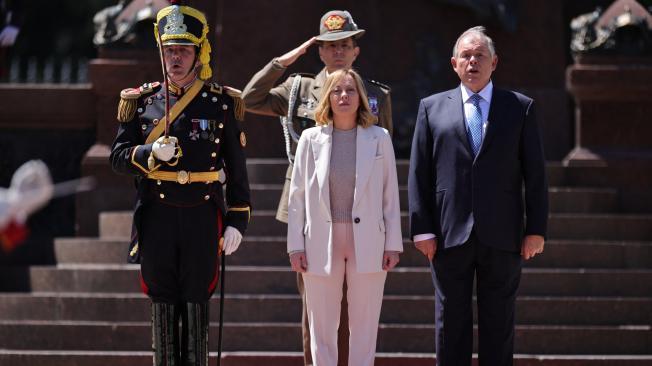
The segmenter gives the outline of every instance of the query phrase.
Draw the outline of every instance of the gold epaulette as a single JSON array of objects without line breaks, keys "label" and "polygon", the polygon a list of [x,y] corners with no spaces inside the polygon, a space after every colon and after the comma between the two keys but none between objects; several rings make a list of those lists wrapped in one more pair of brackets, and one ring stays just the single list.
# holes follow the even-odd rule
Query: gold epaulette
[{"label": "gold epaulette", "polygon": [[151,83],[146,83],[139,87],[135,88],[129,88],[125,89],[120,92],[120,101],[118,107],[117,120],[120,122],[129,122],[134,116],[137,106],[137,100],[144,95],[150,94],[160,87],[160,82],[153,82]]},{"label": "gold epaulette", "polygon": [[223,87],[226,92],[226,94],[232,97],[234,105],[234,113],[237,120],[242,121],[244,120],[245,108],[245,104],[241,96],[242,92],[240,90],[226,86]]}]

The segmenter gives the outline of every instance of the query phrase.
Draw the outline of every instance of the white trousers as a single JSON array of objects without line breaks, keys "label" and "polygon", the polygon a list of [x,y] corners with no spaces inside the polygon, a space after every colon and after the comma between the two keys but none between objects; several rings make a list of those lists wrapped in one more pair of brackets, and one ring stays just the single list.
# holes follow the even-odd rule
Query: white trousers
[{"label": "white trousers", "polygon": [[303,273],[310,330],[312,357],[314,366],[337,366],[337,337],[342,297],[343,282],[346,277],[348,290],[347,294],[349,321],[349,347],[348,366],[373,366],[374,362],[377,336],[386,272],[368,273],[357,273],[354,249],[352,223],[333,223],[333,246],[331,274],[327,276],[314,275],[307,273]]}]

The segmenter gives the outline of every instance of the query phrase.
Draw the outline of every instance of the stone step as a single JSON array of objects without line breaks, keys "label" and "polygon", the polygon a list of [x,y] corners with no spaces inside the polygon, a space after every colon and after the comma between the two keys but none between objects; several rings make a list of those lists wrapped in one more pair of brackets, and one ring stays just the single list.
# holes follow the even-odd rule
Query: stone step
[{"label": "stone step", "polygon": [[552,213],[600,213],[614,212],[618,210],[618,193],[617,189],[603,188],[573,187],[549,187],[549,211]]},{"label": "stone step", "polygon": [[[0,334],[0,343],[5,349],[78,350],[126,351],[145,351],[151,349],[151,325],[146,322],[0,321],[0,326],[4,330]],[[518,325],[515,334],[515,352],[529,354],[648,354],[652,348],[652,332],[649,325],[643,326],[532,326]],[[300,323],[225,323],[223,346],[224,351],[300,351]],[[382,352],[413,352],[422,353],[434,351],[434,324],[380,324],[377,351]],[[213,336],[208,338],[211,349],[216,349],[217,337]],[[211,323],[211,335],[217,335],[217,323]]]},{"label": "stone step", "polygon": [[[576,241],[549,240],[546,244],[544,255],[538,256],[524,264],[529,268],[652,268],[652,242],[633,242],[574,240]],[[126,255],[128,248],[128,240],[119,240],[92,238],[56,238],[54,245],[55,257],[58,263],[126,263]],[[286,238],[282,236],[274,237],[246,236],[238,251],[229,257],[229,263],[233,265],[261,265],[284,266],[289,264],[286,252]],[[411,241],[404,240],[404,253],[400,256],[401,266],[426,266],[425,258],[414,247]]]},{"label": "stone step", "polygon": [[[143,295],[131,293],[101,294],[90,293],[2,293],[0,297],[0,320],[94,321],[146,321],[150,319],[150,300]],[[520,297],[517,301],[516,323],[522,325],[631,325],[652,324],[652,297],[642,298],[612,297]],[[227,294],[225,298],[225,320],[231,322],[299,322],[301,318],[301,302],[298,295],[249,295]],[[434,323],[434,296],[422,296],[388,295],[384,297],[381,318],[381,323],[427,324]],[[219,307],[219,299],[215,296],[211,301],[211,321],[218,321]]]},{"label": "stone step", "polygon": [[652,239],[652,215],[598,214],[552,214],[549,220],[548,233],[548,237],[555,239],[559,238],[581,240],[603,240],[626,241],[646,241]]},{"label": "stone step", "polygon": [[[622,241],[652,241],[652,215],[597,214],[559,214],[550,214],[548,236],[551,239],[599,240]],[[252,236],[286,236],[288,227],[275,219],[276,212],[272,210],[254,210],[249,227],[246,234]],[[131,212],[117,211],[115,212],[104,212],[100,214],[100,237],[105,239],[114,238],[128,238],[131,230]],[[404,237],[409,234],[407,212],[402,212],[402,229]]]},{"label": "stone step", "polygon": [[[0,267],[0,291],[67,292],[140,292],[138,265],[67,264],[58,266]],[[652,270],[646,269],[625,270],[619,269],[551,269],[525,268],[523,272],[519,293],[523,296],[612,296],[647,297],[652,295]],[[231,266],[227,264],[226,286],[228,293],[249,294],[296,294],[296,274],[287,267],[257,266]],[[389,273],[385,287],[385,293],[393,295],[433,295],[430,271],[426,268],[400,266]]]},{"label": "stone step", "polygon": [[[550,212],[557,213],[603,213],[617,211],[618,197],[617,189],[599,188],[551,187],[549,190],[549,202]],[[252,206],[257,210],[275,210],[278,206],[284,184],[250,184]],[[408,193],[407,186],[400,186],[399,190],[401,211],[408,211]]]},{"label": "stone step", "polygon": [[[23,350],[0,350],[0,365],[23,366],[104,366],[108,365],[125,366],[150,366],[152,362],[152,353],[143,351],[55,351]],[[648,366],[652,361],[652,356],[646,355],[533,355],[515,354],[513,366]],[[222,352],[221,365],[228,366],[303,366],[303,355],[299,352]],[[430,353],[381,353],[376,353],[375,366],[431,366],[435,364],[435,356]],[[217,363],[217,352],[210,352],[210,365]],[[473,355],[473,366],[477,366],[477,354]]]}]

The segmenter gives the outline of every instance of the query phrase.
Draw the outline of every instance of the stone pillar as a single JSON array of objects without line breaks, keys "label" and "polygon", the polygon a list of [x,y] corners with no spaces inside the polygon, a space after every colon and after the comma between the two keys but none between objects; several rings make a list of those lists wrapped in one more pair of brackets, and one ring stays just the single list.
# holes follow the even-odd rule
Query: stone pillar
[{"label": "stone pillar", "polygon": [[636,0],[618,0],[602,13],[600,7],[593,12],[578,16],[570,23],[573,34],[571,45],[575,63],[567,68],[566,76],[567,88],[575,100],[575,147],[564,159],[565,164],[571,166],[604,166],[635,162],[649,165],[652,161],[652,127],[650,123],[652,112],[652,15]]},{"label": "stone pillar", "polygon": [[566,165],[589,165],[606,166],[609,161],[630,160],[648,160],[652,163],[652,123],[652,58],[604,57],[586,60],[567,67],[567,87],[575,100],[575,148],[563,159]]}]

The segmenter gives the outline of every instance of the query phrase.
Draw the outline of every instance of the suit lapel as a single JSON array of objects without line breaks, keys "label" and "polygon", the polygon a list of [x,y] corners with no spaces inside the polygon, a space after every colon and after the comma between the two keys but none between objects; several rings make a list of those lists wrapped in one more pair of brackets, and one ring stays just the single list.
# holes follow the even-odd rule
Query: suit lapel
[{"label": "suit lapel", "polygon": [[478,153],[478,156],[482,154],[488,147],[493,139],[496,133],[497,125],[501,121],[503,108],[503,99],[501,94],[494,86],[493,93],[491,99],[490,109],[489,114],[487,121],[487,129],[484,136],[481,147]]},{"label": "suit lapel", "polygon": [[371,133],[370,129],[359,126],[357,127],[356,146],[356,174],[353,206],[354,208],[361,199],[361,195],[369,179],[372,170],[377,149],[377,137]]},{"label": "suit lapel", "polygon": [[466,150],[473,157],[473,153],[469,142],[464,114],[464,108],[460,86],[449,93],[448,97],[450,102],[448,105],[448,115],[450,116],[457,134]]},{"label": "suit lapel", "polygon": [[330,207],[329,184],[328,177],[329,175],[333,127],[330,123],[329,125],[321,127],[321,131],[315,139],[312,145],[313,154],[315,161],[315,166],[319,188],[319,200],[324,204],[327,209],[327,211],[330,215]]}]

